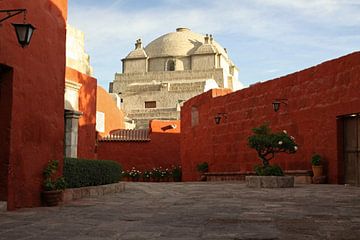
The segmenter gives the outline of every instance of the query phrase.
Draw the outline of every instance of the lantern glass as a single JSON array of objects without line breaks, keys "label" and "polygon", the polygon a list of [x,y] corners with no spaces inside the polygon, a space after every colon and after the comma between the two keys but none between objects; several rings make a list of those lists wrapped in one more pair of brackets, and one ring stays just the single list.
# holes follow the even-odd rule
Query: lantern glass
[{"label": "lantern glass", "polygon": [[32,35],[35,29],[35,27],[30,24],[13,24],[15,23],[11,24],[14,26],[19,44],[24,48],[25,47],[28,45],[29,45]]},{"label": "lantern glass", "polygon": [[215,123],[218,124],[220,123],[221,117],[222,116],[217,115],[219,116],[215,116],[215,117],[214,120],[215,118]]},{"label": "lantern glass", "polygon": [[274,111],[277,112],[279,110],[280,106],[280,102],[276,101],[272,103]]}]

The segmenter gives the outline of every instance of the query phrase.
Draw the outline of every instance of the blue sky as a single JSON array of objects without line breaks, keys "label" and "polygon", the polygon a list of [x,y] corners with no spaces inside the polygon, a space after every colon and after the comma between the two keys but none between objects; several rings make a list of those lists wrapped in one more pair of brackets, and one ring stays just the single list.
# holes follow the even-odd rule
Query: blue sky
[{"label": "blue sky", "polygon": [[121,72],[121,61],[134,47],[136,38],[142,38],[145,46],[154,39],[166,33],[175,31],[176,27],[187,27],[198,33],[212,33],[216,41],[226,48],[232,60],[239,68],[239,79],[246,86],[261,81],[265,81],[313,66],[327,60],[360,50],[360,0],[208,0],[69,0],[69,23],[85,33],[85,47],[91,58],[91,64],[94,68],[94,74],[98,79],[98,84],[108,89],[109,82],[113,80],[115,72]]}]

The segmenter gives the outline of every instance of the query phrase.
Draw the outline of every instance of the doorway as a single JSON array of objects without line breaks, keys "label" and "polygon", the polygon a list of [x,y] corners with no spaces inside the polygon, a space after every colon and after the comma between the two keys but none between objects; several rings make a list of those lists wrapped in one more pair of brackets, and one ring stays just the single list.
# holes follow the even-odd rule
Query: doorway
[{"label": "doorway", "polygon": [[10,138],[11,120],[12,98],[12,85],[13,71],[11,67],[1,64],[0,65],[0,126],[0,201],[7,201],[8,175],[9,162],[10,154]]},{"label": "doorway", "polygon": [[344,183],[352,185],[360,186],[360,117],[357,113],[344,118],[343,121],[343,129],[344,137],[343,141],[344,145],[343,150],[344,148]]}]

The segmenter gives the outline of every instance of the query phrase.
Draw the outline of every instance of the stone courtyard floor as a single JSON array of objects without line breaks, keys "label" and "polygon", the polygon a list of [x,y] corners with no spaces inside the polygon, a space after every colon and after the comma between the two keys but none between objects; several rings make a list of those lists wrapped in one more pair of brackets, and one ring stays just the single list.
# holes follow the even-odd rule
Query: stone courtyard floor
[{"label": "stone courtyard floor", "polygon": [[180,239],[184,240],[199,239],[233,239],[348,239],[360,239],[360,188],[340,185],[299,185],[292,189],[248,189],[243,183],[205,182],[197,183],[126,183],[126,192],[95,198],[75,201],[60,207],[24,209],[13,212],[0,212],[0,239],[90,239],[132,239],[136,240],[149,239]]}]

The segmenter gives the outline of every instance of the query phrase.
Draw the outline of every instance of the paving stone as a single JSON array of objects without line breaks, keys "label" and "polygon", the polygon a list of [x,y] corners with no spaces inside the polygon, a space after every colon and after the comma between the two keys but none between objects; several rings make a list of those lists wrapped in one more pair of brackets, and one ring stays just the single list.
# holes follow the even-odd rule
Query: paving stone
[{"label": "paving stone", "polygon": [[324,184],[320,185],[298,185],[290,189],[252,189],[239,182],[197,182],[193,183],[127,183],[125,192],[74,201],[59,207],[45,208],[22,209],[14,212],[0,212],[0,239],[60,239],[87,239],[91,240],[102,239],[108,240],[121,239],[152,240],[172,239],[176,240],[209,239],[249,240],[262,239],[360,239],[360,188]]}]

